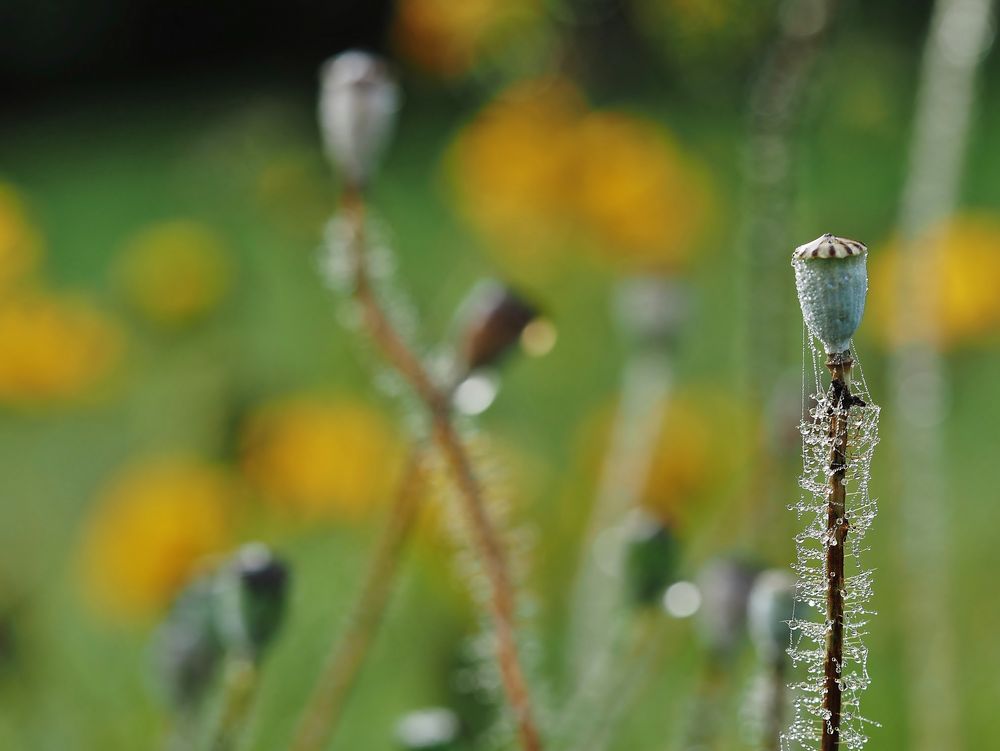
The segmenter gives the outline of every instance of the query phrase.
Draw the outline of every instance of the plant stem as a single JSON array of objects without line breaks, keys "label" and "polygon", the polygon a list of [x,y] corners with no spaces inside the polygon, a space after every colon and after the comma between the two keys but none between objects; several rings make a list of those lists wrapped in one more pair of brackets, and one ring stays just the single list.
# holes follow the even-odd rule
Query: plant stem
[{"label": "plant stem", "polygon": [[364,322],[369,334],[389,362],[408,382],[429,413],[432,423],[433,438],[450,471],[467,515],[473,540],[490,584],[489,605],[496,632],[497,659],[504,691],[513,714],[522,748],[526,751],[540,751],[542,744],[533,716],[532,705],[515,638],[516,604],[505,551],[486,509],[482,488],[465,446],[452,422],[447,392],[437,387],[420,360],[403,340],[379,302],[369,274],[364,240],[365,206],[363,197],[357,189],[344,192],[344,210],[351,229],[348,251],[353,268],[354,297],[361,307]]},{"label": "plant stem", "polygon": [[323,748],[334,735],[350,693],[356,682],[378,630],[394,583],[400,557],[416,518],[423,481],[420,452],[414,448],[410,453],[385,524],[382,529],[363,583],[346,628],[333,643],[317,683],[304,709],[291,748],[295,751],[309,751]]},{"label": "plant stem", "polygon": [[839,749],[842,706],[842,691],[840,682],[843,666],[845,567],[845,541],[850,526],[847,519],[845,478],[847,462],[848,414],[855,401],[850,392],[850,374],[853,362],[849,351],[831,355],[826,364],[832,376],[829,397],[829,437],[831,441],[829,468],[829,487],[827,499],[827,541],[826,556],[827,618],[828,627],[824,668],[825,687],[823,706],[827,713],[821,740],[821,751],[835,751]]},{"label": "plant stem", "polygon": [[231,660],[227,667],[224,683],[221,713],[218,725],[209,747],[210,751],[232,751],[238,747],[242,733],[246,725],[257,684],[257,668],[251,659],[242,657]]},{"label": "plant stem", "polygon": [[766,681],[767,701],[762,748],[768,751],[780,751],[781,745],[781,735],[784,729],[786,694],[786,660],[782,655],[767,667]]}]

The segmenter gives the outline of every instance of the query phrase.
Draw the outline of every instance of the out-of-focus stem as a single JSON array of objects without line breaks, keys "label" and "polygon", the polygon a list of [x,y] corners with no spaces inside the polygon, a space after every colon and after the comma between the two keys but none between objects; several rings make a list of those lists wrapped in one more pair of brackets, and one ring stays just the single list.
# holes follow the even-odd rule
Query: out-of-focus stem
[{"label": "out-of-focus stem", "polygon": [[842,707],[841,677],[843,666],[845,575],[845,542],[849,528],[846,506],[845,478],[847,465],[849,411],[855,402],[850,391],[850,374],[853,362],[849,352],[831,355],[827,363],[832,378],[829,395],[830,409],[828,435],[831,441],[829,468],[829,488],[827,496],[826,563],[827,612],[826,617],[828,626],[824,666],[824,690],[823,707],[827,714],[822,732],[821,751],[835,751],[839,750]]},{"label": "out-of-focus stem", "polygon": [[237,748],[249,717],[257,684],[257,667],[250,658],[235,658],[229,662],[224,679],[221,715],[213,738],[209,747],[211,751],[233,751]]},{"label": "out-of-focus stem", "polygon": [[786,667],[787,663],[785,659],[779,658],[767,667],[765,689],[767,693],[763,727],[763,741],[761,747],[764,751],[781,751],[781,735],[784,730],[786,698]]},{"label": "out-of-focus stem", "polygon": [[927,230],[950,215],[956,204],[974,98],[974,82],[992,33],[993,0],[936,0],[924,53],[910,154],[910,166],[900,211],[901,256],[898,265],[895,328],[905,340],[890,360],[896,453],[905,459],[906,469],[898,475],[900,497],[908,499],[898,516],[901,564],[906,573],[903,606],[907,621],[921,626],[904,640],[912,680],[908,683],[911,747],[916,751],[962,747],[958,682],[955,673],[956,644],[949,596],[951,568],[948,561],[951,539],[941,431],[945,381],[944,367],[936,345],[938,303],[925,279],[935,274],[933,247],[925,241]]},{"label": "out-of-focus stem", "polygon": [[[615,611],[620,601],[622,582],[615,578],[615,569],[624,561],[624,535],[608,539],[629,511],[637,507],[653,461],[667,411],[672,382],[669,351],[661,343],[647,344],[631,354],[623,369],[619,400],[611,429],[608,448],[602,464],[596,495],[583,541],[583,548],[572,598],[569,642],[572,674],[576,683],[584,683],[597,654],[611,660],[608,634],[613,630]],[[664,286],[664,294],[677,294],[676,288]],[[598,539],[606,545],[597,546]]]},{"label": "out-of-focus stem", "polygon": [[540,751],[542,744],[535,720],[527,682],[520,661],[515,632],[516,603],[505,550],[486,508],[481,485],[465,446],[452,421],[448,392],[437,387],[421,361],[403,340],[381,305],[370,278],[364,240],[365,206],[360,192],[350,190],[344,193],[344,210],[351,229],[348,249],[352,266],[354,295],[362,310],[363,320],[369,334],[388,361],[407,381],[427,410],[431,419],[433,438],[445,461],[464,507],[474,543],[490,585],[489,605],[496,634],[497,661],[506,697],[514,718],[522,748],[526,751]]},{"label": "out-of-focus stem", "polygon": [[401,554],[417,516],[420,495],[424,486],[420,451],[415,448],[410,452],[385,524],[381,531],[351,616],[344,631],[334,642],[312,694],[306,705],[292,747],[293,751],[310,751],[323,748],[334,735],[351,691],[357,680],[378,630],[395,580]]}]

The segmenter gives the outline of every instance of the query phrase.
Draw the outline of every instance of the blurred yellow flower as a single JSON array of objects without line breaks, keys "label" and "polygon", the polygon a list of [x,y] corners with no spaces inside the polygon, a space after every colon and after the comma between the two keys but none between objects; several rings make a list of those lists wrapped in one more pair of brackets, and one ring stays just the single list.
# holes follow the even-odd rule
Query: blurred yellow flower
[{"label": "blurred yellow flower", "polygon": [[138,234],[129,242],[118,264],[118,279],[126,297],[133,307],[156,324],[167,326],[180,326],[199,320],[218,305],[228,291],[231,280],[231,267],[222,239],[208,226],[189,220],[176,220],[151,226]]},{"label": "blurred yellow flower", "polygon": [[403,57],[427,73],[447,78],[460,77],[474,68],[481,58],[493,52],[496,47],[522,39],[526,31],[541,20],[543,7],[539,0],[401,0],[397,3],[395,23],[393,29],[394,45]]},{"label": "blurred yellow flower", "polygon": [[40,259],[42,247],[41,239],[38,232],[30,222],[23,201],[16,190],[9,185],[0,182],[0,293],[4,293],[35,270]]},{"label": "blurred yellow flower", "polygon": [[391,427],[379,413],[360,403],[300,396],[283,400],[264,406],[250,416],[242,436],[242,467],[247,478],[269,505],[307,518],[357,518],[391,492],[398,451]]},{"label": "blurred yellow flower", "polygon": [[184,585],[206,557],[226,549],[230,538],[230,517],[236,494],[234,481],[223,469],[191,460],[161,459],[142,462],[127,468],[100,495],[85,528],[81,549],[82,571],[86,593],[92,604],[114,618],[140,619],[158,614]]},{"label": "blurred yellow flower", "polygon": [[598,247],[615,261],[644,268],[671,269],[682,263],[692,249],[704,220],[706,197],[704,180],[686,161],[664,130],[652,122],[621,113],[595,112],[583,119],[576,132],[577,153],[576,164],[578,175],[574,182],[580,220],[585,221]]},{"label": "blurred yellow flower", "polygon": [[118,360],[121,352],[121,334],[114,324],[85,301],[74,297],[37,291],[21,293],[0,301],[0,401],[11,403],[30,403],[42,401],[71,399],[83,395],[109,373]]},{"label": "blurred yellow flower", "polygon": [[[1000,276],[1000,217],[983,213],[971,213],[957,216],[930,231],[923,241],[928,246],[929,264],[919,276],[923,283],[917,298],[907,303],[915,307],[923,303],[934,306],[937,331],[932,333],[937,345],[948,348],[995,339],[1000,325],[1000,296],[997,292],[997,280]],[[900,328],[895,328],[895,306],[898,300],[897,277],[900,250],[898,241],[894,241],[888,249],[872,253],[870,306],[876,327],[885,340],[895,344],[926,338],[927,332],[915,329],[905,319]]]},{"label": "blurred yellow flower", "polygon": [[643,118],[618,112],[589,111],[580,92],[563,79],[518,83],[491,103],[459,134],[452,151],[451,173],[460,212],[513,264],[559,265],[582,247],[596,252],[604,261],[634,269],[673,268],[684,263],[704,226],[708,202],[705,178],[681,152],[663,128]]},{"label": "blurred yellow flower", "polygon": [[465,127],[454,144],[452,166],[459,208],[476,227],[516,254],[530,257],[542,249],[565,241],[572,228],[573,167],[575,156],[574,132],[584,111],[584,103],[579,92],[565,79],[521,82],[503,92]]}]

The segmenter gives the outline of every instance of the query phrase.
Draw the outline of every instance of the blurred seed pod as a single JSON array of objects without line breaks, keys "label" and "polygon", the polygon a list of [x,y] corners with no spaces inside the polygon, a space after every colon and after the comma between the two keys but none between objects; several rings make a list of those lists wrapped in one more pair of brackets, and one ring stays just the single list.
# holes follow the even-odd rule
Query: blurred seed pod
[{"label": "blurred seed pod", "polygon": [[755,648],[763,661],[771,663],[782,661],[790,642],[790,632],[789,621],[793,618],[795,611],[795,581],[789,572],[779,569],[771,569],[759,574],[750,593],[748,605],[748,618],[750,635]]},{"label": "blurred seed pod", "polygon": [[840,353],[849,350],[850,340],[860,323],[864,311],[868,285],[866,260],[867,248],[860,242],[826,234],[794,251],[792,264],[795,271],[796,287],[803,316],[810,333],[822,341],[826,354]]},{"label": "blurred seed pod", "polygon": [[625,563],[626,581],[630,600],[634,605],[642,607],[658,606],[664,592],[676,579],[679,554],[679,544],[671,529],[649,514],[637,510],[627,521],[625,532],[626,540]]},{"label": "blurred seed pod", "polygon": [[456,714],[448,708],[435,707],[419,710],[406,714],[397,724],[396,735],[400,748],[409,751],[459,751],[460,723]]},{"label": "blurred seed pod", "polygon": [[220,633],[227,648],[257,658],[271,643],[279,630],[285,615],[288,589],[289,572],[285,563],[275,557],[268,547],[260,543],[251,543],[241,548],[226,567],[220,572],[217,583],[217,615]]},{"label": "blurred seed pod", "polygon": [[495,280],[484,280],[477,283],[459,309],[459,316],[461,329],[457,368],[463,374],[495,365],[519,343],[523,334],[532,322],[540,319],[538,310],[503,284]]},{"label": "blurred seed pod", "polygon": [[156,676],[171,704],[178,709],[193,709],[199,705],[213,681],[223,654],[223,645],[215,622],[215,587],[212,577],[207,575],[195,579],[175,600],[166,617],[155,633],[153,641],[153,657]]},{"label": "blurred seed pod", "polygon": [[325,63],[321,70],[321,90],[319,104],[319,120],[327,154],[350,184],[356,188],[364,187],[373,175],[394,128],[399,102],[399,91],[386,62],[377,56],[358,50],[351,50],[342,53]]},{"label": "blurred seed pod", "polygon": [[639,346],[671,346],[689,318],[691,303],[691,293],[688,285],[683,281],[659,275],[642,275],[625,278],[618,285],[614,302],[616,316],[624,333]]},{"label": "blurred seed pod", "polygon": [[702,604],[698,614],[698,624],[701,635],[707,647],[718,659],[726,659],[734,654],[745,634],[748,602],[749,595],[759,569],[738,559],[718,558],[707,563],[698,574],[696,581],[702,596]]}]

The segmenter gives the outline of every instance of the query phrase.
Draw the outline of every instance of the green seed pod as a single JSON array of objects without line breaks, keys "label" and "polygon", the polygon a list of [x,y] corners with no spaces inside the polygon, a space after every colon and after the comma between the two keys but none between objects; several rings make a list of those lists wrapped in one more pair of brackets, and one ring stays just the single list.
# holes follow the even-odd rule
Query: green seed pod
[{"label": "green seed pod", "polygon": [[686,282],[668,277],[649,274],[625,278],[618,284],[613,302],[615,315],[624,334],[638,346],[663,347],[673,346],[690,317],[692,302],[691,290]]},{"label": "green seed pod", "polygon": [[632,604],[641,607],[658,606],[664,592],[676,579],[679,554],[679,544],[671,529],[647,513],[639,512],[627,522],[626,533],[625,571],[628,593]]},{"label": "green seed pod", "polygon": [[699,572],[696,581],[702,596],[702,604],[698,614],[699,631],[706,645],[719,658],[727,658],[733,655],[745,634],[748,597],[759,569],[738,559],[720,558],[711,561]]},{"label": "green seed pod", "polygon": [[220,572],[217,585],[217,615],[221,633],[228,648],[257,658],[272,641],[279,629],[285,614],[289,573],[285,564],[274,557],[271,551],[264,544],[252,543],[240,549],[226,568]]},{"label": "green seed pod", "polygon": [[821,341],[827,354],[836,354],[849,350],[850,340],[860,323],[864,310],[868,286],[866,262],[867,247],[856,241],[825,234],[812,242],[798,247],[793,254],[792,265],[794,269],[798,296],[804,319],[810,332]]},{"label": "green seed pod", "polygon": [[319,103],[319,117],[323,139],[329,157],[336,165],[347,182],[354,188],[365,187],[373,175],[394,128],[399,102],[398,88],[385,61],[371,54],[357,50],[351,50],[342,53],[324,64],[321,70],[321,91]]},{"label": "green seed pod", "polygon": [[455,713],[449,709],[437,707],[415,711],[407,714],[398,722],[396,734],[400,748],[406,751],[459,751],[460,723]]},{"label": "green seed pod", "polygon": [[201,703],[217,672],[224,651],[215,620],[215,586],[210,575],[194,580],[176,599],[164,620],[154,634],[152,651],[156,676],[170,702],[176,709],[193,709]]},{"label": "green seed pod", "polygon": [[751,591],[748,604],[748,618],[750,635],[755,647],[763,661],[772,663],[783,659],[790,642],[790,631],[789,622],[793,618],[795,610],[795,580],[789,573],[780,569],[774,569],[763,572],[758,577]]}]

